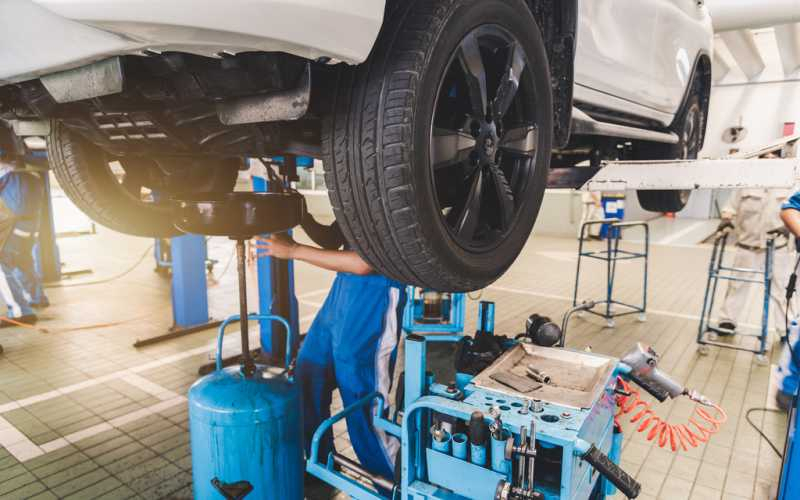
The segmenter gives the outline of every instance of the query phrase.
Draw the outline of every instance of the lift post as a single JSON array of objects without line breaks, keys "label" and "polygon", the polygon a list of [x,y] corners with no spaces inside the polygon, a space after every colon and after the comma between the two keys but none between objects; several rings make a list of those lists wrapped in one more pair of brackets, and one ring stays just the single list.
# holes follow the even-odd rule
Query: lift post
[{"label": "lift post", "polygon": [[170,239],[172,276],[171,285],[171,300],[173,315],[173,325],[166,334],[146,339],[136,341],[133,346],[137,348],[184,336],[218,326],[221,322],[209,317],[206,270],[207,258],[207,250],[205,237],[201,235],[188,234],[175,237]]},{"label": "lift post", "polygon": [[[294,277],[294,262],[280,259],[274,259],[267,256],[257,256],[258,296],[259,310],[262,315],[275,315],[287,318],[290,325],[291,331],[299,331],[298,304],[295,292]],[[261,348],[264,353],[271,353],[273,357],[282,355],[286,350],[286,340],[285,335],[279,328],[273,336],[273,322],[261,320],[259,325]],[[313,166],[313,159],[305,157],[288,157],[272,158],[277,163],[282,163],[287,171],[292,170],[296,172],[296,168]],[[268,192],[272,190],[277,190],[278,186],[271,186],[267,179],[259,176],[252,176],[253,192]],[[296,355],[299,344],[299,334],[293,337],[292,358]]]}]

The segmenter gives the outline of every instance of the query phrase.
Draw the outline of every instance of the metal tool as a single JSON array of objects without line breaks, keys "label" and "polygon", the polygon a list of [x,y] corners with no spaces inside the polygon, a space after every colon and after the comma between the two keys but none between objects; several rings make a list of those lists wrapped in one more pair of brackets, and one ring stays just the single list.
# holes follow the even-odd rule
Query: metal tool
[{"label": "metal tool", "polygon": [[698,393],[690,391],[657,368],[658,354],[650,347],[645,347],[640,342],[620,360],[631,369],[628,375],[631,379],[661,402],[669,398],[675,398],[682,395],[692,396],[699,399],[705,399]]},{"label": "metal tool", "polygon": [[551,377],[545,373],[539,370],[532,365],[529,364],[527,367],[526,372],[529,377],[538,382],[549,385],[551,382]]},{"label": "metal tool", "polygon": [[494,406],[490,410],[489,414],[493,418],[493,422],[489,427],[491,434],[494,439],[501,440],[503,439],[504,432],[503,431],[503,423],[501,417],[501,412],[500,407]]},{"label": "metal tool", "polygon": [[489,426],[486,424],[483,412],[476,411],[471,414],[469,425],[470,453],[470,460],[473,464],[486,466],[486,446],[489,436]]}]

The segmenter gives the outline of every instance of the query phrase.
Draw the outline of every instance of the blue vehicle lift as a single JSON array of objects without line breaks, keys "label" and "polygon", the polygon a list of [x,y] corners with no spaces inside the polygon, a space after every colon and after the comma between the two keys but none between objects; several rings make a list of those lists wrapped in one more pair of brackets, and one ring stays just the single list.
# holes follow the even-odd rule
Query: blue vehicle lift
[{"label": "blue vehicle lift", "polygon": [[[171,239],[171,261],[160,264],[170,266],[172,273],[172,302],[174,325],[166,335],[136,341],[133,347],[141,347],[219,326],[221,321],[209,318],[206,274],[208,262],[205,236],[197,235],[182,235]],[[298,304],[294,289],[294,264],[290,261],[260,257],[257,261],[259,308],[261,316],[275,315],[288,319],[292,331],[298,331]],[[273,321],[259,320],[262,353],[275,353],[280,357],[286,350],[285,331],[280,328],[272,335]],[[272,161],[287,172],[294,173],[296,169],[312,166],[314,161],[308,157],[274,157]],[[265,192],[270,190],[270,183],[264,178],[254,176],[252,180],[254,192]],[[200,373],[205,374],[214,369],[210,363],[200,368]],[[295,335],[292,356],[296,355],[298,342]],[[156,250],[157,265],[161,254]]]},{"label": "blue vehicle lift", "polygon": [[184,336],[221,325],[221,321],[213,319],[209,315],[207,288],[207,259],[206,240],[204,236],[187,234],[170,238],[171,260],[169,264],[172,272],[171,285],[171,299],[173,318],[173,325],[166,334],[145,339],[137,339],[133,346],[137,348]]}]

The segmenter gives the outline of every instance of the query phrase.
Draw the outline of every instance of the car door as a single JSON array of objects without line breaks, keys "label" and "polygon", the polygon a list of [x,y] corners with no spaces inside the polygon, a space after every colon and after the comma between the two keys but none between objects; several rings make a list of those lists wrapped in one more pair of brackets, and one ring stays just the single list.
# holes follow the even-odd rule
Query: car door
[{"label": "car door", "polygon": [[[657,13],[665,0],[579,0],[579,12],[576,63],[575,73],[576,97],[580,100],[582,95],[600,97],[599,93],[647,106],[653,103],[652,77],[651,72],[654,36]],[[624,103],[617,102],[617,107]]]},{"label": "car door", "polygon": [[653,48],[652,70],[654,107],[665,112],[674,113],[678,111],[690,81],[698,53],[708,51],[712,35],[709,16],[703,2],[696,0],[659,0]]}]

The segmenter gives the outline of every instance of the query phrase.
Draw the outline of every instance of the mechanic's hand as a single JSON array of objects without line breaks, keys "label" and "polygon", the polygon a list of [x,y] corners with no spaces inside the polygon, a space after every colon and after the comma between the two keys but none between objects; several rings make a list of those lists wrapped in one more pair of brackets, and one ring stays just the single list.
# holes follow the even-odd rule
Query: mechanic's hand
[{"label": "mechanic's hand", "polygon": [[734,225],[730,219],[722,219],[717,229],[717,232],[723,232],[726,230],[735,228],[734,227]]},{"label": "mechanic's hand", "polygon": [[284,233],[274,234],[267,238],[261,237],[256,237],[255,244],[259,257],[268,256],[288,260],[293,259],[296,250],[299,245],[288,235]]}]

